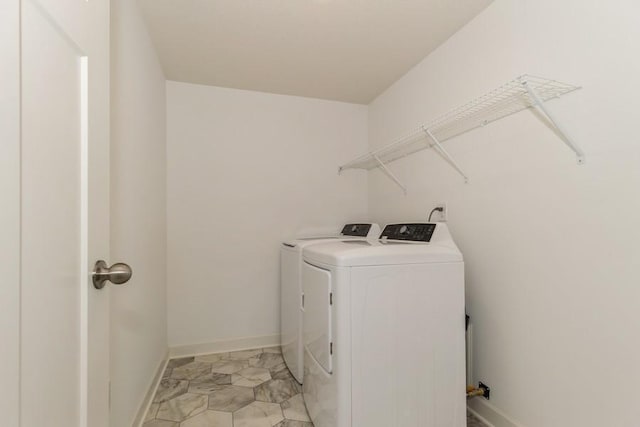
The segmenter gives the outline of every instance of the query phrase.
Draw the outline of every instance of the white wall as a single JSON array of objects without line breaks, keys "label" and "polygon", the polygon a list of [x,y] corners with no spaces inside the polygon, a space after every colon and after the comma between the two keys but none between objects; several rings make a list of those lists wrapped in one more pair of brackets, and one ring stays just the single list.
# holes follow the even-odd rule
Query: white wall
[{"label": "white wall", "polygon": [[581,90],[548,104],[586,152],[586,166],[577,166],[573,153],[529,112],[523,112],[445,143],[447,148],[471,177],[467,185],[434,151],[424,151],[390,165],[410,189],[407,197],[377,170],[369,176],[370,215],[377,222],[422,219],[437,201],[449,202],[449,225],[466,258],[467,307],[475,325],[474,376],[492,386],[492,403],[527,427],[620,426],[637,425],[639,413],[635,390],[640,382],[640,340],[638,268],[640,256],[640,192],[640,145],[638,139],[640,48],[640,3],[630,0],[609,1],[498,0],[371,104],[368,130],[373,148],[525,72],[585,86]]},{"label": "white wall", "polygon": [[111,262],[124,261],[132,266],[133,276],[130,282],[120,287],[111,286],[111,352],[112,412],[111,425],[115,427],[131,426],[156,372],[167,353],[166,314],[166,173],[165,80],[136,3],[129,0],[113,0],[111,12],[112,18],[111,38],[112,42],[111,145]]},{"label": "white wall", "polygon": [[4,424],[14,426],[19,426],[20,372],[20,177],[20,59],[19,0],[0,2],[0,90],[0,197],[1,202],[0,213],[0,340],[3,346],[0,355],[0,376],[2,383],[0,390],[0,410]]},{"label": "white wall", "polygon": [[279,242],[302,227],[341,223],[366,218],[366,175],[348,173],[338,176],[337,166],[365,150],[367,142],[367,107],[360,105],[172,82],[167,83],[168,155],[168,246],[169,347],[256,337],[262,337],[275,342],[279,333]]}]

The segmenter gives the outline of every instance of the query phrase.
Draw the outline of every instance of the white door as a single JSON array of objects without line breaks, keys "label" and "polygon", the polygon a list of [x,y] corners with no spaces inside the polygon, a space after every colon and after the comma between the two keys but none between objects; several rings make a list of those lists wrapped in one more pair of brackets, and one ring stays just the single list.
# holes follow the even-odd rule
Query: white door
[{"label": "white door", "polygon": [[109,2],[105,0],[21,0],[20,28],[21,68],[20,130],[21,166],[20,284],[21,294],[20,427],[106,427],[109,423],[109,378],[108,287],[100,291],[91,285],[91,271],[96,260],[106,258],[109,251],[109,188],[108,184],[109,150]]}]

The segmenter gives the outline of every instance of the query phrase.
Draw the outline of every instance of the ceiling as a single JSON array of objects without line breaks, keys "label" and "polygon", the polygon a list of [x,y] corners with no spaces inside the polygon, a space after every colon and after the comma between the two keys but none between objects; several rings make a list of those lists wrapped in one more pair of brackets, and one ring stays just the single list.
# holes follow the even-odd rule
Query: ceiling
[{"label": "ceiling", "polygon": [[367,104],[485,8],[492,0],[139,0],[167,79],[209,85]]}]

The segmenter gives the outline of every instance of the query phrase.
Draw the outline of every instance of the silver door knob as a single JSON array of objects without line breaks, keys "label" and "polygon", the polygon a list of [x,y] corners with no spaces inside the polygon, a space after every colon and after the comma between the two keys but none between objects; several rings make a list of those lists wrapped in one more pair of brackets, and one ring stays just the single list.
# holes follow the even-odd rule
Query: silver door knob
[{"label": "silver door knob", "polygon": [[119,285],[123,284],[129,281],[132,275],[132,270],[130,266],[124,263],[119,263],[113,264],[110,268],[103,259],[96,262],[92,276],[93,284],[96,289],[102,289],[108,280],[114,284]]}]

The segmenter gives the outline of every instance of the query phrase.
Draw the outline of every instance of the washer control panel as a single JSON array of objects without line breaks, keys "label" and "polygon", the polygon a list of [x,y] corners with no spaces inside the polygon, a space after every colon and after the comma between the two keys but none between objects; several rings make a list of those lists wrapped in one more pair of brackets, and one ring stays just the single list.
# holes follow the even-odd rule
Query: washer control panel
[{"label": "washer control panel", "polygon": [[370,224],[346,224],[341,231],[341,235],[348,236],[363,237],[367,237],[372,225]]},{"label": "washer control panel", "polygon": [[406,224],[392,224],[386,225],[379,239],[388,240],[397,240],[421,242],[430,242],[431,239],[437,225],[433,223],[408,223]]}]

